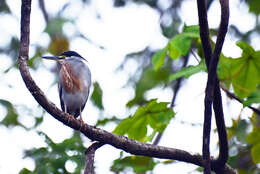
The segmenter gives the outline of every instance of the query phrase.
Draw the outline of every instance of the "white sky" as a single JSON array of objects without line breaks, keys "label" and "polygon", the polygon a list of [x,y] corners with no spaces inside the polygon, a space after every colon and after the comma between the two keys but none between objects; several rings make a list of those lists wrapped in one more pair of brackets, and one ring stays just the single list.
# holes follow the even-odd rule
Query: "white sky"
[{"label": "white sky", "polygon": [[[145,5],[137,5],[130,3],[127,7],[113,9],[111,1],[94,0],[90,5],[83,8],[78,0],[65,11],[68,17],[77,18],[76,28],[97,44],[104,46],[105,50],[100,49],[94,45],[80,38],[71,40],[71,50],[77,51],[89,60],[94,82],[98,80],[103,90],[104,96],[103,100],[105,108],[104,115],[126,116],[135,111],[125,110],[125,104],[134,95],[134,91],[122,88],[129,76],[135,72],[136,62],[132,61],[128,62],[126,72],[115,73],[115,69],[119,66],[125,55],[130,52],[140,51],[149,45],[153,48],[162,48],[168,41],[160,34],[159,17],[158,13]],[[178,96],[175,109],[176,117],[167,128],[160,144],[171,147],[178,148],[194,152],[201,152],[202,132],[202,126],[194,126],[179,123],[182,121],[190,123],[202,123],[203,111],[204,88],[206,84],[206,73],[193,76],[186,81]],[[10,174],[17,173],[23,166],[33,170],[33,162],[28,159],[22,159],[24,149],[43,146],[45,142],[35,133],[26,131],[21,128],[7,129],[1,125],[0,130],[1,144],[0,173]],[[1,91],[0,98],[13,101],[21,115],[21,120],[27,125],[32,125],[33,120],[29,113],[24,112],[21,105],[34,109],[38,106],[25,87],[17,70],[11,70],[7,75],[0,74],[1,81],[0,85]],[[49,98],[53,102],[59,106],[58,94],[56,85],[50,87],[55,78],[49,69],[55,63],[44,61],[37,71],[30,71],[37,83]],[[0,45],[5,45],[10,39],[11,34],[19,36],[20,1],[7,0],[14,16],[1,16],[0,22],[6,25],[0,27],[1,38]],[[38,8],[38,1],[32,1],[31,28],[31,56],[34,50],[33,43],[39,43],[45,47],[49,41],[48,35],[42,33],[45,25],[42,15]],[[244,32],[252,28],[255,20],[253,16],[247,14],[248,8],[240,4],[239,0],[232,0],[230,5],[231,9],[230,23],[238,25],[240,30]],[[38,129],[48,134],[56,143],[71,136],[71,130],[47,114],[42,125]],[[118,157],[120,151],[110,146],[105,146],[97,151],[95,164],[97,173],[109,173],[112,160]],[[197,25],[196,0],[186,0],[179,12],[187,25]],[[185,174],[193,170],[196,166],[179,163],[168,165],[159,165],[154,169],[154,174],[176,172],[180,174]],[[228,126],[232,117],[236,117],[240,112],[241,104],[230,102],[224,97],[224,107]],[[237,39],[228,35],[223,50],[225,55],[237,57],[242,53],[235,45]],[[171,89],[154,89],[147,94],[147,98],[157,98],[161,101],[170,101],[172,96]],[[83,119],[90,124],[94,124],[98,118],[98,111],[89,101],[83,114],[88,115]],[[209,14],[209,27],[217,27],[219,22],[219,6],[216,0],[212,5]],[[55,14],[68,0],[52,1],[46,0],[47,11],[51,14]],[[0,55],[1,61],[0,72],[4,71],[11,63],[6,56]],[[68,35],[73,35],[75,28],[70,23],[63,28]],[[217,140],[214,133],[211,144],[212,153],[215,153]],[[259,38],[254,38],[253,43],[254,49],[260,49]],[[4,108],[0,106],[0,120],[2,120],[5,112]],[[34,115],[41,113],[41,108],[32,111]],[[113,130],[114,125],[108,125],[105,130]],[[101,16],[101,20],[96,20],[97,13]],[[189,64],[198,63],[192,59]],[[91,144],[87,140],[86,145]]]}]

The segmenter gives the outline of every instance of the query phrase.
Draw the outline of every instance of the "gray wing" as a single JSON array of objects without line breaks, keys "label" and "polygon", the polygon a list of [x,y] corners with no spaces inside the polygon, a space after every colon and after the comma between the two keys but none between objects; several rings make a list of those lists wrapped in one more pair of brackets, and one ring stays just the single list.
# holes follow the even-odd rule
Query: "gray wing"
[{"label": "gray wing", "polygon": [[60,103],[62,111],[65,111],[64,103],[62,97],[62,89],[60,83],[58,83],[58,87],[59,93]]},{"label": "gray wing", "polygon": [[84,67],[85,70],[84,75],[85,73],[84,78],[85,82],[86,80],[87,86],[87,92],[86,90],[87,94],[86,96],[87,96],[85,101],[84,102],[81,106],[81,110],[83,110],[88,99],[90,90],[91,82],[91,73],[89,67],[85,64],[84,63],[85,69]]}]

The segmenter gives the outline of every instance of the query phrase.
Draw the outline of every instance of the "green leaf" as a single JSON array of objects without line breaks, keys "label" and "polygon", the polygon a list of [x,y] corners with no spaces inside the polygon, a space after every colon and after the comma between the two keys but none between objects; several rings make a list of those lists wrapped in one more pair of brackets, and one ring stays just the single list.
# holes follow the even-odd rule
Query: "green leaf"
[{"label": "green leaf", "polygon": [[0,14],[3,13],[10,13],[10,9],[7,4],[5,0],[2,0],[0,4]]},{"label": "green leaf", "polygon": [[183,31],[182,33],[177,35],[170,41],[169,40],[168,47],[169,55],[173,60],[177,59],[181,56],[185,56],[189,51],[192,40],[193,39],[199,39],[200,37],[199,30],[199,26],[197,25],[193,25],[195,26],[185,26]]},{"label": "green leaf", "polygon": [[260,143],[260,128],[258,127],[259,128],[254,128],[254,130],[249,134],[248,135],[246,138],[247,143],[253,145]]},{"label": "green leaf", "polygon": [[36,117],[35,119],[35,123],[33,127],[35,128],[43,122],[43,117],[42,116],[40,117]]},{"label": "green leaf", "polygon": [[243,57],[252,55],[255,51],[254,50],[252,46],[247,43],[242,41],[239,41],[235,44],[240,47],[243,51],[242,55]]},{"label": "green leaf", "polygon": [[160,102],[158,103],[156,99],[151,99],[146,106],[140,107],[138,108],[133,116],[134,117],[129,117],[125,119],[117,126],[113,132],[118,134],[121,135],[127,134],[130,138],[135,139],[139,141],[147,141],[149,135],[147,135],[147,126],[150,125],[155,131],[159,132],[163,132],[166,127],[169,123],[171,119],[174,115],[174,113],[171,108],[167,107],[168,102]]},{"label": "green leaf", "polygon": [[111,167],[111,171],[115,172],[116,173],[121,172],[128,168],[132,168],[135,173],[146,173],[144,172],[149,171],[153,170],[153,169],[157,163],[153,161],[153,159],[149,157],[139,156],[129,156],[115,160],[114,161],[112,166]]},{"label": "green leaf", "polygon": [[161,133],[165,130],[166,127],[169,123],[171,119],[174,115],[173,111],[171,110],[167,110],[169,111],[162,111],[158,113],[150,114],[150,116],[148,118],[149,125],[155,130]]},{"label": "green leaf", "polygon": [[118,117],[113,116],[112,118],[105,118],[101,120],[98,120],[96,124],[96,126],[103,126],[107,124],[113,122],[118,123],[123,120],[116,118]]},{"label": "green leaf", "polygon": [[230,58],[225,57],[222,53],[220,56],[220,58],[217,69],[217,73],[220,80],[220,81],[224,83],[226,88],[229,89],[231,84],[232,71],[231,70],[231,63],[232,59]]},{"label": "green leaf", "polygon": [[231,81],[236,95],[241,98],[244,98],[248,96],[252,91],[256,90],[257,86],[260,82],[260,55],[259,51],[254,51],[252,47],[248,44],[244,42],[238,42],[237,45],[243,50],[242,57],[230,60],[232,77]]},{"label": "green leaf", "polygon": [[251,151],[251,155],[253,160],[255,164],[260,163],[260,143],[258,143],[258,144],[252,147]]},{"label": "green leaf", "polygon": [[69,22],[69,20],[65,18],[59,16],[59,17],[54,18],[49,21],[44,31],[53,36],[53,35],[57,35],[58,34],[62,35],[63,31],[63,25],[67,22]]},{"label": "green leaf", "polygon": [[0,104],[4,106],[7,110],[7,115],[5,117],[0,123],[8,127],[11,126],[15,126],[19,125],[23,127],[23,125],[21,125],[18,121],[18,116],[17,112],[16,112],[14,107],[13,106],[11,102],[10,104],[10,102],[6,100],[0,99]]},{"label": "green leaf", "polygon": [[99,83],[97,82],[96,82],[93,84],[94,88],[93,92],[91,96],[91,100],[93,101],[94,105],[98,107],[98,108],[102,110],[104,109],[102,99],[103,93],[101,88],[100,87]]},{"label": "green leaf", "polygon": [[185,25],[183,31],[183,33],[187,36],[192,37],[190,38],[195,38],[199,39],[200,37],[200,32],[199,27],[198,25],[194,25],[188,26]]},{"label": "green leaf", "polygon": [[188,52],[190,48],[191,42],[191,38],[188,36],[184,34],[178,34],[180,35],[176,35],[168,44],[168,47],[169,55],[172,59],[176,60],[177,59],[181,56],[185,56]]},{"label": "green leaf", "polygon": [[33,174],[33,172],[32,172],[26,168],[24,168],[18,173],[21,174]]},{"label": "green leaf", "polygon": [[82,169],[84,165],[84,161],[85,153],[84,155],[85,147],[83,146],[83,142],[78,132],[74,132],[73,136],[70,138],[66,139],[60,143],[56,143],[51,140],[46,134],[42,132],[38,132],[38,134],[42,136],[44,138],[45,142],[47,145],[47,147],[35,148],[28,150],[25,151],[25,157],[29,157],[33,159],[34,159],[35,165],[35,169],[31,172],[34,173],[46,173],[69,174],[65,167],[66,162],[69,161],[76,163],[76,167],[73,173],[78,174],[82,173]]},{"label": "green leaf", "polygon": [[245,106],[249,106],[253,104],[254,103],[260,103],[260,89],[259,88],[255,91],[251,92],[247,98],[243,103],[244,108]]},{"label": "green leaf", "polygon": [[249,6],[249,11],[255,13],[257,15],[259,15],[260,13],[260,1],[256,0],[250,0],[249,2],[248,0]]},{"label": "green leaf", "polygon": [[183,77],[187,78],[190,77],[190,76],[202,71],[206,71],[207,69],[204,61],[202,61],[197,65],[195,66],[191,65],[183,68],[177,72],[171,75],[170,74],[169,81],[172,81],[177,79]]},{"label": "green leaf", "polygon": [[154,70],[157,71],[164,63],[165,58],[167,54],[167,47],[164,48],[158,51],[153,55],[152,59],[152,63],[154,67]]},{"label": "green leaf", "polygon": [[165,165],[169,164],[172,164],[177,162],[174,160],[166,160],[161,162],[163,164],[167,164]]},{"label": "green leaf", "polygon": [[234,90],[238,97],[242,98],[247,97],[250,93],[250,92],[254,91],[259,83],[260,71],[255,65],[255,64],[252,59],[248,59],[243,57],[242,58],[234,59],[232,62],[232,74],[234,75],[232,79],[232,85],[234,88]]},{"label": "green leaf", "polygon": [[253,113],[253,114],[250,120],[251,120],[251,126],[253,126],[253,130],[247,135],[246,139],[247,143],[252,145],[260,143],[260,131],[259,116],[255,113]]},{"label": "green leaf", "polygon": [[113,133],[117,134],[122,136],[126,134],[130,128],[132,123],[132,117],[129,117],[125,119],[121,122],[117,126],[114,130]]},{"label": "green leaf", "polygon": [[143,141],[143,138],[146,137],[147,133],[147,118],[144,114],[143,116],[137,117],[139,118],[134,120],[136,121],[132,121],[132,124],[131,129],[129,129],[127,133],[128,133],[129,138],[134,139],[141,141]]},{"label": "green leaf", "polygon": [[152,133],[151,134],[151,135],[146,136],[143,141],[144,142],[152,142],[153,139],[156,134],[156,132],[154,129]]}]

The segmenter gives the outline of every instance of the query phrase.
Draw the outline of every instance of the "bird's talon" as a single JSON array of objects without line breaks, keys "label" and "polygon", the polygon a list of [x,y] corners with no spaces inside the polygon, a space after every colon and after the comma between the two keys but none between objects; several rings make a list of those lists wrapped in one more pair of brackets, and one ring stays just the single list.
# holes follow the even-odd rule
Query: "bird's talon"
[{"label": "bird's talon", "polygon": [[68,123],[72,122],[71,121],[71,116],[70,115],[66,113],[66,115],[68,119]]},{"label": "bird's talon", "polygon": [[80,131],[82,127],[83,127],[85,123],[80,117],[79,122],[80,120],[80,129],[79,129]]}]

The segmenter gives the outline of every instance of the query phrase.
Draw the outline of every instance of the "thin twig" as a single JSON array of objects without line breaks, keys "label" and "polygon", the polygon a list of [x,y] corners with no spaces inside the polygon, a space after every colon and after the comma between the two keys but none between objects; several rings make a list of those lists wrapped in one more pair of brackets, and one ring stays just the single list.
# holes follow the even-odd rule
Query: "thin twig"
[{"label": "thin twig", "polygon": [[[233,99],[234,99],[240,103],[243,104],[243,101],[233,93],[229,91],[229,90],[222,86],[220,86],[223,91],[227,94],[227,96]],[[252,106],[246,106],[249,108],[254,112],[259,115],[260,115],[260,110]]]},{"label": "thin twig", "polygon": [[190,50],[191,53],[199,64],[200,60],[198,57],[197,57],[192,48]]},{"label": "thin twig", "polygon": [[48,23],[49,19],[49,17],[45,7],[45,4],[44,0],[39,0],[39,6],[42,12],[46,23]]},{"label": "thin twig", "polygon": [[[176,100],[176,98],[181,86],[181,82],[182,82],[184,78],[182,77],[180,78],[178,78],[173,91],[173,95],[172,100],[170,106],[172,109],[174,106],[174,104]],[[164,133],[158,133],[153,143],[155,145],[157,145],[161,139],[163,134]],[[187,54],[184,58],[184,61],[182,65],[181,69],[187,66],[188,61],[189,59],[189,55],[191,54]]]}]

